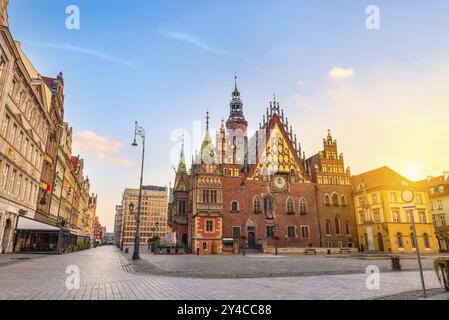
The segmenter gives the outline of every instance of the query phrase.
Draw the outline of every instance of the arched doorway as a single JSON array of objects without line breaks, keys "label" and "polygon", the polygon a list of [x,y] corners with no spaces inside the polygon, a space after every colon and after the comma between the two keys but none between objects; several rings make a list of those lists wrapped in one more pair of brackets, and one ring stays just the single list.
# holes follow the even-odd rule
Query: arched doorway
[{"label": "arched doorway", "polygon": [[251,231],[249,232],[248,233],[248,248],[251,249],[255,249],[256,247],[256,239],[255,232]]},{"label": "arched doorway", "polygon": [[183,234],[182,237],[182,244],[185,245],[187,244],[188,239],[187,238],[187,234]]},{"label": "arched doorway", "polygon": [[384,248],[383,237],[381,233],[378,233],[377,237],[378,243],[378,250],[382,252],[384,251]]}]

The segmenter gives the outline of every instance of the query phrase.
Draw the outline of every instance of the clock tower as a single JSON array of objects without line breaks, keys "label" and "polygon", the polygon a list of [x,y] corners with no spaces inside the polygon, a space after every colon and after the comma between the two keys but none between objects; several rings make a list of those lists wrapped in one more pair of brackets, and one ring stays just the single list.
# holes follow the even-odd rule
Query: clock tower
[{"label": "clock tower", "polygon": [[244,117],[243,108],[243,104],[240,93],[237,86],[237,76],[235,76],[235,85],[230,104],[230,114],[228,120],[226,121],[227,141],[227,145],[226,147],[227,153],[224,161],[229,164],[237,164],[243,167],[247,162],[247,151],[248,147],[247,128],[248,124]]}]

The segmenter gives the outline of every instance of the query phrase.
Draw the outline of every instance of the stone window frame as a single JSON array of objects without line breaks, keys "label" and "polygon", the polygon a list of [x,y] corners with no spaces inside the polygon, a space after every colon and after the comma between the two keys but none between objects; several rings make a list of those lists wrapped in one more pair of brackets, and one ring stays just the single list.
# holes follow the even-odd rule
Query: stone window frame
[{"label": "stone window frame", "polygon": [[350,236],[352,235],[351,232],[351,225],[349,221],[350,220],[346,220],[345,225],[345,234],[346,236]]},{"label": "stone window frame", "polygon": [[335,218],[335,235],[340,236],[341,236],[341,220],[339,215],[336,215]]},{"label": "stone window frame", "polygon": [[[308,213],[308,205],[307,200],[303,197],[301,197],[299,201],[299,213],[302,215],[307,215]],[[305,209],[303,212],[303,205],[302,207],[303,203],[305,205]]]},{"label": "stone window frame", "polygon": [[294,199],[290,196],[286,198],[286,213],[289,214],[295,214],[295,203]]},{"label": "stone window frame", "polygon": [[274,200],[272,196],[270,195],[265,195],[263,199],[263,211],[266,212],[273,212],[274,202]]},{"label": "stone window frame", "polygon": [[332,225],[330,220],[326,220],[325,228],[326,236],[328,236],[328,237],[332,236]]},{"label": "stone window frame", "polygon": [[327,206],[331,206],[331,203],[329,194],[326,193],[324,196],[324,205]]},{"label": "stone window frame", "polygon": [[398,232],[396,235],[396,244],[399,249],[404,249],[404,246],[403,237],[402,233]]},{"label": "stone window frame", "polygon": [[[257,195],[253,197],[252,206],[253,204],[253,212],[258,213],[262,212],[262,205],[260,197]],[[256,201],[258,204],[258,208],[256,208]]]},{"label": "stone window frame", "polygon": [[347,206],[346,196],[345,195],[341,195],[340,200],[341,206]]},{"label": "stone window frame", "polygon": [[340,205],[338,194],[337,192],[333,192],[332,194],[331,201],[331,205],[335,207],[339,207]]},{"label": "stone window frame", "polygon": [[[285,228],[286,231],[285,238],[289,239],[293,239],[298,238],[297,226],[293,225],[286,225]],[[292,237],[290,236],[289,231],[293,229],[290,228],[293,228],[294,234],[294,236]]]},{"label": "stone window frame", "polygon": [[430,249],[431,247],[430,242],[430,238],[428,234],[429,233],[424,233],[423,236],[423,240],[425,249]]},{"label": "stone window frame", "polygon": [[[301,225],[300,227],[301,239],[306,240],[312,239],[311,238],[310,226],[308,225]],[[303,237],[303,230],[307,230],[307,237]]]},{"label": "stone window frame", "polygon": [[418,211],[418,215],[419,221],[421,224],[425,224],[427,223],[427,219],[426,212],[424,211]]},{"label": "stone window frame", "polygon": [[[239,213],[240,211],[240,206],[238,201],[236,200],[232,200],[230,203],[230,212],[235,213]],[[236,210],[234,210],[234,203],[236,206]]]},{"label": "stone window frame", "polygon": [[[214,220],[208,219],[205,220],[204,231],[207,233],[214,233],[215,226],[214,225]],[[212,230],[210,231],[208,231],[208,222],[211,222],[212,224]]]}]

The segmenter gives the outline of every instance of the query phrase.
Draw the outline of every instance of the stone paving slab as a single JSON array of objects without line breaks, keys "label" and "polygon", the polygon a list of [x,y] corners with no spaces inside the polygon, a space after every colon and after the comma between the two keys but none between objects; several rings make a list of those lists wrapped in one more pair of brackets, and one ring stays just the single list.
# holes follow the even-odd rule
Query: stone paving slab
[{"label": "stone paving slab", "polygon": [[[48,256],[44,258],[30,260],[19,264],[0,267],[0,299],[61,300],[129,300],[229,300],[252,299],[256,300],[327,299],[374,299],[384,296],[419,290],[420,281],[418,272],[380,272],[380,290],[366,289],[365,282],[368,275],[362,273],[354,274],[285,277],[271,278],[267,277],[246,279],[225,279],[189,278],[142,274],[137,273],[130,268],[119,251],[113,247],[103,247],[63,256]],[[80,287],[76,290],[69,290],[66,286],[67,275],[66,268],[74,264],[80,269]],[[439,288],[439,283],[433,271],[425,271],[427,288]]]},{"label": "stone paving slab", "polygon": [[[146,263],[140,262],[135,264],[135,271],[147,274],[197,278],[245,278],[278,277],[315,275],[332,275],[365,273],[368,266],[377,266],[381,272],[389,272],[393,271],[390,259],[381,258],[373,259],[350,258],[346,256],[332,256],[320,255],[316,256],[298,255],[278,255],[280,256],[262,254],[258,255],[210,255],[206,256],[186,255],[154,255],[144,251],[139,255]],[[402,271],[418,271],[418,261],[409,255],[401,261]],[[433,257],[425,257],[422,261],[424,269],[429,271],[433,270]],[[124,255],[130,262],[131,253]]]}]

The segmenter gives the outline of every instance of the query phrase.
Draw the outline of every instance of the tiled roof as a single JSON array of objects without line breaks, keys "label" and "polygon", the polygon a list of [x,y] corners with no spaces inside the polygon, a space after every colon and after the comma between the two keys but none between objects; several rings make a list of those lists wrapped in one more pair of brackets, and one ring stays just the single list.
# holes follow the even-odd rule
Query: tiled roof
[{"label": "tiled roof", "polygon": [[366,188],[373,188],[381,186],[390,186],[405,187],[404,182],[409,186],[417,187],[419,185],[404,177],[388,167],[386,166],[380,168],[357,175],[352,177],[352,183],[355,190],[357,190],[357,187],[364,181],[366,185]]},{"label": "tiled roof", "polygon": [[432,177],[428,179],[419,181],[416,183],[419,183],[421,185],[429,188],[433,186],[433,187],[441,185],[449,185],[449,178],[445,180],[444,177],[445,176],[440,176],[436,177]]},{"label": "tiled roof", "polygon": [[54,86],[54,81],[57,79],[48,77],[42,76],[41,75],[43,82],[44,80],[44,82],[48,87],[53,88]]}]

